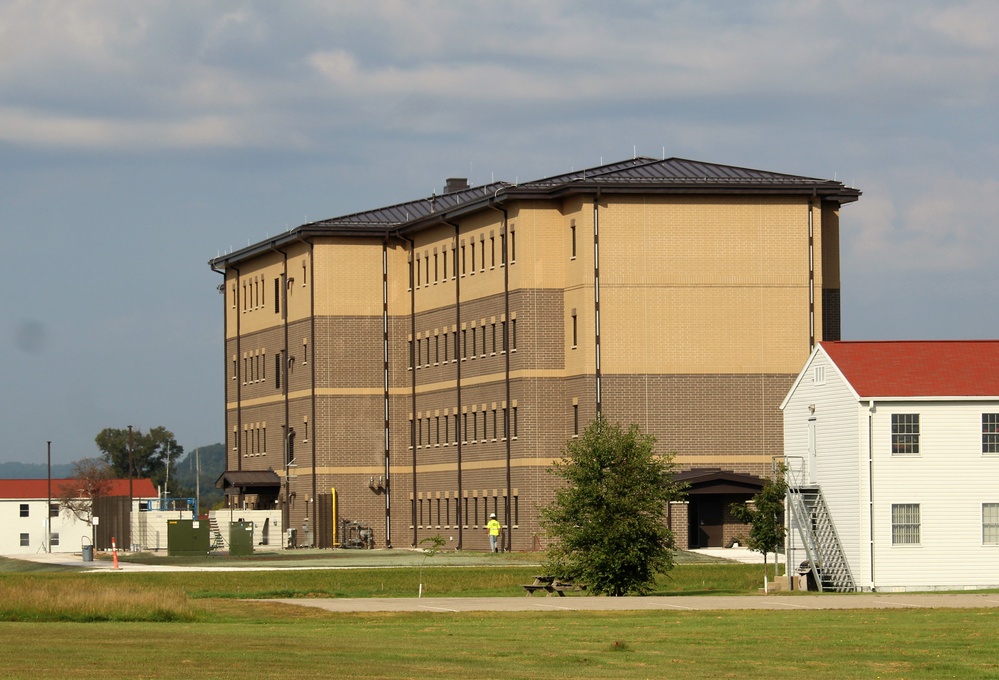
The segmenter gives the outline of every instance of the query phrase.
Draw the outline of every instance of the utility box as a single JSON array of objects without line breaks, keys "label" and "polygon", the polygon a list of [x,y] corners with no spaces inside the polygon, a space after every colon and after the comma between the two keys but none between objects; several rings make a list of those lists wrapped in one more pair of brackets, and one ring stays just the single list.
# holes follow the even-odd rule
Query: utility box
[{"label": "utility box", "polygon": [[169,556],[203,556],[209,553],[211,542],[211,534],[209,522],[192,519],[169,519],[167,523],[167,548]]},{"label": "utility box", "polygon": [[253,522],[242,521],[230,522],[229,543],[229,552],[230,556],[243,556],[252,554],[254,545],[253,538]]}]

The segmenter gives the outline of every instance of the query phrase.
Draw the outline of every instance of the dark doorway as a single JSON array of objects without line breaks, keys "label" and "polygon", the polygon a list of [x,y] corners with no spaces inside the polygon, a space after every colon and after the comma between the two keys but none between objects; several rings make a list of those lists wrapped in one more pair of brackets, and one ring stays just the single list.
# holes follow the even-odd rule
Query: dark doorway
[{"label": "dark doorway", "polygon": [[704,496],[694,499],[692,505],[696,506],[697,522],[697,545],[702,548],[711,547],[724,547],[723,528],[724,530],[722,499],[717,496]]}]

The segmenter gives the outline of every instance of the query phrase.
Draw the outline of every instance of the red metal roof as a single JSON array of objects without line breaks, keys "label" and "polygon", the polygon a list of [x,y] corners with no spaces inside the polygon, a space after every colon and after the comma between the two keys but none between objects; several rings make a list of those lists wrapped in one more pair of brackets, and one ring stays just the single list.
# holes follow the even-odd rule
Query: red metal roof
[{"label": "red metal roof", "polygon": [[[44,499],[48,497],[48,479],[0,479],[0,499]],[[132,479],[133,498],[157,498],[158,494],[150,479]],[[110,496],[129,496],[129,479],[114,479],[112,485]],[[58,497],[63,486],[78,487],[78,481],[71,479],[52,479],[52,497]]]},{"label": "red metal roof", "polygon": [[999,340],[973,340],[969,341],[855,341],[821,342],[822,347],[860,397],[999,397]]}]

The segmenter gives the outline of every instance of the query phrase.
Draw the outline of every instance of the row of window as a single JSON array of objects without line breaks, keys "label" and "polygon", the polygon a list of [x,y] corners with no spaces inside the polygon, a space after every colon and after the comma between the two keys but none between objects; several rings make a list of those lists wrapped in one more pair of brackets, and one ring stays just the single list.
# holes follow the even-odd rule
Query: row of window
[{"label": "row of window", "polygon": [[[240,289],[235,281],[231,287],[231,306],[235,311],[239,306],[239,300],[242,300],[241,312],[247,312],[265,308],[267,304],[266,300],[267,284],[265,275],[259,275],[243,281],[241,286],[242,296],[239,295]],[[274,313],[279,314],[281,310],[281,277],[274,277],[273,282],[273,305]],[[301,263],[302,273],[302,286],[306,286],[307,276],[307,261],[303,259]],[[288,281],[289,289],[294,279],[290,275]]]},{"label": "row of window", "polygon": [[[477,272],[485,272],[487,268],[494,269],[497,265],[497,249],[499,253],[499,266],[506,265],[506,247],[504,234],[500,234],[499,239],[491,232],[488,237],[484,234],[469,239],[467,245],[464,240],[450,248],[442,247],[440,251],[425,251],[421,254],[414,254],[410,262],[410,287],[419,288],[456,279],[458,276],[473,275]],[[509,235],[511,265],[516,263],[516,234],[510,224]]]},{"label": "row of window", "polygon": [[[30,516],[30,504],[26,503],[21,503],[19,506],[19,517],[26,518]],[[49,508],[49,517],[59,517],[60,506],[58,503],[50,503]]]},{"label": "row of window", "polygon": [[[458,499],[456,494],[438,493],[434,499],[428,492],[425,498],[421,497],[414,500],[412,524],[419,528],[428,528],[446,529],[462,527],[464,528],[484,526],[488,523],[490,514],[494,514],[502,521],[505,517],[506,496],[475,496]],[[519,497],[515,495],[511,498],[510,521],[515,528],[519,525]]]},{"label": "row of window", "polygon": [[412,424],[417,449],[424,447],[458,445],[459,438],[465,444],[490,441],[506,440],[508,436],[513,439],[518,438],[518,407],[515,405],[510,408],[505,407],[451,414],[417,417]]},{"label": "row of window", "polygon": [[[917,545],[921,544],[920,529],[921,525],[920,514],[920,504],[891,504],[891,519],[892,545]],[[999,503],[982,503],[982,545],[999,545]]]},{"label": "row of window", "polygon": [[[458,331],[450,331],[437,332],[432,335],[428,332],[425,337],[409,340],[410,369],[424,367],[462,360],[481,358],[503,354],[507,351],[507,321],[500,321],[462,329]],[[511,318],[509,326],[509,343],[511,352],[517,352],[517,318]]]},{"label": "row of window", "polygon": [[[242,384],[246,385],[267,382],[267,356],[266,349],[256,351],[243,353],[242,362],[242,373],[243,379]],[[285,353],[279,352],[274,355],[273,374],[275,389],[281,389],[284,370],[284,359]],[[240,363],[237,355],[232,355],[232,380],[238,380],[240,373]],[[302,347],[303,365],[308,365],[308,344],[305,340]],[[288,356],[288,373],[294,368],[295,357]]]},{"label": "row of window", "polygon": [[[19,533],[19,543],[20,547],[30,547],[30,533]],[[50,533],[50,541],[49,545],[52,547],[56,547],[60,545],[60,537],[59,533],[52,532],[54,533]]]},{"label": "row of window", "polygon": [[[904,456],[908,455],[915,456],[920,454],[920,414],[891,414],[891,449],[892,455]],[[982,427],[982,454],[999,454],[999,414],[993,413],[983,413],[981,417]]]}]

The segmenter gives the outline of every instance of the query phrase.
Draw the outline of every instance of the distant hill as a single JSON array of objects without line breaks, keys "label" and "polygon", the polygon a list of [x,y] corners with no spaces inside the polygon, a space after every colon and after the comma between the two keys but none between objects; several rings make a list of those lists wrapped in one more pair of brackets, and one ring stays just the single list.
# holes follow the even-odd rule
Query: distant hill
[{"label": "distant hill", "polygon": [[201,446],[187,452],[184,458],[174,464],[174,476],[171,480],[171,488],[180,489],[180,495],[194,497],[197,487],[197,463],[200,458],[200,509],[204,512],[214,507],[222,501],[223,495],[222,490],[214,487],[216,481],[225,470],[226,464],[225,450],[223,444],[218,443],[207,446]]},{"label": "distant hill", "polygon": [[[0,464],[0,479],[48,479],[48,467],[46,463],[33,463],[5,462]],[[64,479],[72,476],[72,464],[52,464],[51,475],[53,479]]]}]

